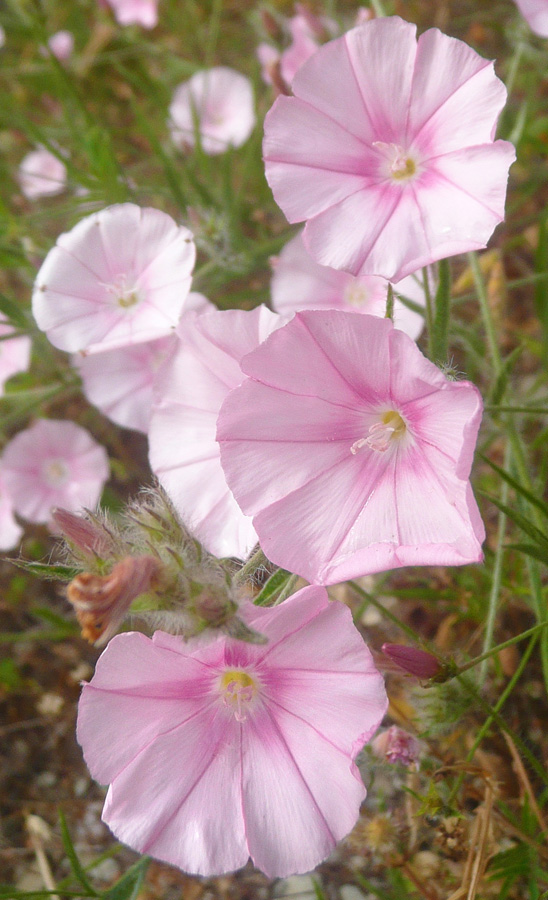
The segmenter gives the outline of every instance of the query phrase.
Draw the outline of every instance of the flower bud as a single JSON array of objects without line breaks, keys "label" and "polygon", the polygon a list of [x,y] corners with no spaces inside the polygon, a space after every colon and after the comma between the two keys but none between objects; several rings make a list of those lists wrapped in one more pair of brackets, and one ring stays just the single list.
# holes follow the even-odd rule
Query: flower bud
[{"label": "flower bud", "polygon": [[385,643],[382,647],[382,653],[403,670],[421,679],[428,680],[440,675],[444,672],[444,667],[435,656],[417,648],[396,644]]},{"label": "flower bud", "polygon": [[113,541],[107,531],[95,520],[78,515],[62,508],[55,508],[51,517],[53,529],[58,531],[75,549],[86,556],[99,557],[108,557],[112,550]]},{"label": "flower bud", "polygon": [[115,565],[109,575],[101,576],[90,573],[83,573],[74,578],[67,588],[67,598],[75,609],[77,618],[82,629],[82,636],[90,642],[103,645],[112,637],[135,599],[156,587],[160,581],[161,563],[153,556],[126,557]]}]

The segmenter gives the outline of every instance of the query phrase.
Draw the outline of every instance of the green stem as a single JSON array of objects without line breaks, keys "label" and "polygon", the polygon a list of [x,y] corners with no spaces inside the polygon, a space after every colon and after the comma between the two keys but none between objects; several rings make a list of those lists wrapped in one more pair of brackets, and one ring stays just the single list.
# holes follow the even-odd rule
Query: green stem
[{"label": "green stem", "polygon": [[[468,254],[471,271],[472,271],[494,371],[497,378],[502,374],[504,368],[498,344],[496,331],[488,300],[487,293],[476,253]],[[534,492],[525,451],[513,418],[509,417],[505,420],[506,430],[511,450],[513,463],[520,481],[530,492]],[[527,557],[526,563],[531,589],[532,599],[538,621],[543,623],[548,615],[543,596],[539,565],[537,561]],[[548,690],[548,641],[544,633],[541,640],[541,655],[545,685]],[[530,504],[528,506],[533,522],[541,531],[544,525],[538,509]]]},{"label": "green stem", "polygon": [[393,287],[391,283],[389,283],[388,286],[386,305],[385,317],[391,319],[393,322],[394,316],[394,292]]},{"label": "green stem", "polygon": [[254,553],[234,576],[233,582],[237,587],[243,584],[261,567],[269,568],[270,563],[260,547],[255,553]]},{"label": "green stem", "polygon": [[223,0],[214,0],[213,7],[209,23],[207,42],[204,58],[204,64],[205,68],[209,68],[213,65],[217,48],[223,4]]},{"label": "green stem", "polygon": [[[483,657],[479,677],[480,687],[484,684],[487,674],[489,656],[492,647],[495,623],[498,607],[502,576],[502,568],[505,550],[504,544],[507,516],[499,510],[497,537],[497,544],[494,563],[491,589],[489,598],[483,648]],[[503,481],[500,496],[501,502],[506,506],[508,499],[508,483]],[[508,442],[505,449],[504,468],[508,469],[510,458],[510,448]]]},{"label": "green stem", "polygon": [[375,607],[384,617],[388,619],[411,638],[416,643],[423,649],[437,657],[437,653],[431,649],[429,645],[420,638],[416,633],[389,610],[380,603],[374,596],[367,592],[354,581],[351,580],[347,582],[361,598]]},{"label": "green stem", "polygon": [[385,17],[387,14],[384,7],[382,0],[371,0],[371,5],[377,17]]},{"label": "green stem", "polygon": [[[466,677],[461,675],[457,676],[462,685],[488,714],[486,719],[479,731],[473,744],[466,757],[466,762],[470,762],[494,721],[503,731],[508,733],[522,754],[528,761],[532,768],[540,777],[545,785],[548,780],[545,772],[542,766],[524,743],[498,714],[500,710],[513,690],[523,671],[530,657],[536,643],[537,638],[535,634],[531,639],[517,669],[506,688],[494,707],[486,703],[472,683]],[[448,799],[448,804],[451,804],[461,787],[465,777],[465,772],[458,777]]]},{"label": "green stem", "polygon": [[425,302],[426,321],[428,336],[428,354],[430,359],[433,360],[435,338],[434,337],[434,316],[433,301],[431,293],[427,267],[422,269],[422,284],[424,292]]},{"label": "green stem", "polygon": [[506,648],[522,641],[523,640],[536,634],[548,626],[548,621],[544,621],[517,635],[493,647],[484,653],[463,665],[458,667],[458,671],[454,674],[457,676],[462,674],[479,664],[487,660]]}]

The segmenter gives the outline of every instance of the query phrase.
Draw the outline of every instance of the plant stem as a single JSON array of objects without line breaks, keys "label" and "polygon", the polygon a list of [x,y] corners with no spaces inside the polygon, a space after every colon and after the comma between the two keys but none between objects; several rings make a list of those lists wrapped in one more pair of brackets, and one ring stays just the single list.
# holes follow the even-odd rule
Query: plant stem
[{"label": "plant stem", "polygon": [[[479,677],[480,688],[484,683],[487,675],[488,663],[492,646],[495,622],[498,607],[502,575],[502,567],[504,556],[504,544],[507,516],[499,510],[497,536],[497,544],[494,563],[491,589],[489,598],[483,648],[483,657]],[[508,483],[503,481],[500,496],[501,502],[506,506],[508,499]],[[508,469],[510,458],[510,448],[508,442],[505,449],[504,468]]]}]

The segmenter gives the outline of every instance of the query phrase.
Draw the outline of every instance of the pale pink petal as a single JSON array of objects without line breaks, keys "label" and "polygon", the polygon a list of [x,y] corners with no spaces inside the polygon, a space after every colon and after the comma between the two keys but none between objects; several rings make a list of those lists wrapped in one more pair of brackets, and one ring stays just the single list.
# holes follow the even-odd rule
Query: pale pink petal
[{"label": "pale pink petal", "polygon": [[528,23],[530,28],[537,34],[542,37],[548,37],[548,0],[515,0],[519,10]]},{"label": "pale pink petal", "polygon": [[243,360],[242,367],[251,377],[229,395],[220,412],[218,427],[222,463],[229,484],[244,511],[252,516],[264,552],[273,562],[317,583],[331,583],[409,564],[457,564],[480,561],[484,531],[468,480],[481,413],[481,398],[470,383],[448,381],[404,333],[393,328],[389,320],[332,310],[297,313],[294,319]]},{"label": "pale pink petal", "polygon": [[2,481],[0,481],[0,551],[4,552],[12,550],[18,545],[23,533],[23,528],[19,525],[14,517],[12,503],[8,494]]},{"label": "pale pink petal", "polygon": [[92,403],[114,422],[122,426],[147,433],[149,427],[153,402],[153,384],[158,370],[163,362],[174,349],[178,341],[174,334],[151,341],[96,354],[73,356],[72,363],[78,370],[83,382],[83,389],[88,400]]},{"label": "pale pink petal", "polygon": [[123,25],[138,24],[146,28],[151,28],[155,27],[158,21],[158,0],[105,0],[112,9],[119,24]]},{"label": "pale pink petal", "polygon": [[[365,792],[354,763],[355,755],[378,726],[388,704],[383,684],[353,623],[349,608],[328,600],[324,589],[310,586],[272,610],[243,605],[242,616],[271,640],[264,646],[251,645],[223,637],[194,649],[175,636],[157,633],[152,641],[138,634],[115,636],[99,661],[95,677],[83,690],[79,711],[78,735],[93,776],[111,781],[102,817],[118,837],[142,853],[149,853],[193,873],[212,876],[243,866],[249,857],[271,877],[309,870],[319,863],[355,824]],[[235,706],[230,699],[225,676],[247,677],[252,691]]]},{"label": "pale pink petal", "polygon": [[271,72],[274,66],[276,66],[280,58],[280,53],[270,44],[263,42],[256,47],[256,55],[261,67],[261,73],[263,80],[266,84],[272,84],[272,76]]},{"label": "pale pink petal", "polygon": [[195,256],[195,248],[191,233],[163,212],[127,203],[110,207],[83,219],[71,231],[60,236],[56,245],[47,256],[37,276],[33,296],[33,312],[39,326],[55,346],[68,351],[101,352],[165,336],[173,331],[185,306],[190,286]]},{"label": "pale pink petal", "polygon": [[62,192],[66,184],[66,167],[59,158],[44,148],[40,148],[26,155],[19,166],[18,175],[19,184],[23,193],[28,199],[33,200],[46,196],[53,196]]},{"label": "pale pink petal", "polygon": [[[201,708],[207,692],[205,688],[200,689],[203,667],[193,661],[176,653],[157,649],[153,643],[142,634],[133,632],[120,635],[114,653],[111,644],[107,646],[98,663],[92,685],[84,685],[79,710],[77,738],[82,745],[90,745],[93,749],[86,757],[86,761],[95,778],[102,783],[108,783],[119,771],[127,766],[143,747],[160,734],[183,722]],[[143,667],[149,667],[155,676],[143,684]],[[145,712],[152,700],[155,704],[155,717],[147,716]],[[176,687],[183,674],[187,680],[185,693]],[[120,716],[125,722],[125,734],[120,735]],[[104,726],[95,735],[97,716]],[[168,687],[171,683],[173,687],[170,695]]]},{"label": "pale pink petal", "polygon": [[74,48],[74,35],[69,31],[65,30],[61,30],[52,35],[48,41],[48,45],[50,50],[59,61],[66,61],[72,55]]},{"label": "pale pink petal", "polygon": [[93,508],[98,502],[104,485],[109,476],[109,462],[105,449],[94,440],[86,430],[69,421],[40,419],[30,427],[18,433],[5,447],[2,458],[2,470],[4,481],[16,512],[31,522],[48,523],[53,507],[61,507],[75,512],[83,507]]},{"label": "pale pink petal", "polygon": [[338,750],[328,741],[319,736],[316,731],[282,710],[277,709],[253,718],[243,736],[242,750],[248,763],[242,785],[243,806],[250,853],[257,865],[270,877],[283,876],[311,870],[334,849],[336,843],[348,834],[358,818],[360,805],[366,793],[357,771],[352,771],[347,756]]},{"label": "pale pink petal", "polygon": [[24,335],[7,338],[5,336],[13,333],[13,328],[0,316],[0,336],[4,338],[0,343],[0,393],[3,391],[6,381],[18,372],[25,371],[29,367],[32,345],[32,341],[28,336]]},{"label": "pale pink petal", "polygon": [[265,308],[261,307],[249,312],[236,310],[210,313],[198,318],[187,317],[179,326],[180,343],[172,356],[158,374],[155,386],[156,397],[149,432],[150,459],[151,467],[184,520],[207,549],[215,555],[245,557],[257,541],[256,534],[249,518],[243,514],[228,488],[219,460],[219,447],[216,440],[216,421],[221,404],[231,389],[237,386],[244,377],[240,367],[240,359],[261,343],[272,330],[283,324],[283,320]]},{"label": "pale pink petal", "polygon": [[511,145],[503,141],[492,143],[497,119],[506,94],[491,65],[467,46],[432,29],[415,42],[416,27],[396,17],[372,19],[320,49],[301,68],[293,81],[294,98],[279,97],[265,120],[264,154],[267,178],[276,199],[290,222],[307,220],[304,243],[319,264],[349,271],[353,276],[380,275],[397,282],[419,268],[444,257],[485,246],[496,224],[502,219],[508,169],[515,156]]},{"label": "pale pink petal", "polygon": [[319,46],[312,33],[309,25],[305,17],[301,15],[296,15],[290,21],[289,25],[292,37],[292,43],[282,54],[280,60],[280,66],[281,74],[286,84],[290,85],[296,73],[307,60],[315,53]]},{"label": "pale pink petal", "polygon": [[[466,44],[435,29],[430,29],[419,37],[409,112],[409,133],[425,155],[434,157],[460,149],[488,143],[494,139],[496,118],[506,102],[506,87],[494,75],[493,63],[482,58]],[[454,121],[459,121],[459,129],[454,128]]]},{"label": "pale pink petal", "polygon": [[[306,250],[301,232],[287,243],[273,263],[273,276],[271,282],[272,307],[279,313],[288,314],[305,309],[338,308],[373,315],[384,316],[386,312],[388,281],[377,276],[365,276],[357,278],[343,271],[319,265]],[[424,307],[424,291],[421,278],[409,276],[394,286],[394,324],[416,340],[423,328],[425,317],[407,308],[398,299],[398,294]]]},{"label": "pale pink petal", "polygon": [[171,130],[173,142],[181,148],[195,146],[195,130],[194,117],[198,118],[201,144],[205,153],[214,155],[224,152],[230,147],[239,147],[248,139],[255,125],[254,101],[251,82],[243,75],[226,66],[196,72],[189,81],[183,83],[176,88],[170,107]]}]

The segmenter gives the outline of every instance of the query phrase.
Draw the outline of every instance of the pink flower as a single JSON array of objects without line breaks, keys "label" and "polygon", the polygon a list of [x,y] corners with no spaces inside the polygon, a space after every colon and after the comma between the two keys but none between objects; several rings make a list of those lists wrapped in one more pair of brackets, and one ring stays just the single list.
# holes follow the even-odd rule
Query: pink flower
[{"label": "pink flower", "polygon": [[[342,271],[319,265],[307,252],[300,232],[285,246],[274,263],[274,272],[271,284],[272,307],[278,312],[286,315],[305,309],[337,308],[380,316],[385,316],[388,282],[383,278],[373,275],[356,277]],[[408,308],[396,298],[394,305],[394,320],[396,327],[404,331],[414,339],[418,338],[424,327],[424,317]],[[425,301],[421,274],[420,279],[415,276],[409,276],[394,286],[394,291],[423,306]]]},{"label": "pink flower", "polygon": [[256,54],[261,67],[263,80],[268,84],[273,84],[273,79],[272,73],[279,63],[281,55],[276,48],[265,42],[261,42],[256,49]]},{"label": "pink flower", "polygon": [[145,28],[152,28],[156,26],[158,22],[158,0],[105,0],[113,11],[117,22],[122,25],[138,24]]},{"label": "pink flower", "polygon": [[109,476],[109,462],[105,449],[94,440],[86,430],[69,421],[39,419],[30,427],[18,433],[5,447],[1,463],[4,482],[16,512],[31,522],[48,523],[51,519],[52,508],[59,506],[75,511],[83,507],[94,507],[98,502],[104,485]]},{"label": "pink flower", "polygon": [[[174,351],[179,341],[174,333],[154,340],[91,355],[75,354],[71,361],[78,370],[83,382],[83,390],[88,400],[114,422],[121,426],[147,433],[149,428],[153,403],[153,384],[161,365]],[[216,309],[203,295],[190,291],[187,301],[188,308],[203,311]],[[188,313],[183,313],[183,321]]]},{"label": "pink flower", "polygon": [[13,328],[0,314],[0,336],[4,338],[0,343],[0,393],[3,392],[6,381],[18,372],[25,371],[29,366],[32,344],[31,340],[27,335],[16,336],[9,338],[5,338],[6,335],[13,333]]},{"label": "pink flower", "polygon": [[42,147],[25,155],[19,167],[18,178],[22,193],[27,199],[34,200],[42,197],[57,195],[64,190],[66,182],[66,168],[59,158]]},{"label": "pink flower", "polygon": [[295,75],[301,67],[318,49],[319,45],[307,19],[302,15],[296,15],[290,19],[289,24],[292,40],[291,45],[281,54],[280,63],[281,74],[286,84],[291,85]]},{"label": "pink flower", "polygon": [[520,12],[526,20],[531,30],[542,37],[548,37],[548,0],[514,0]]},{"label": "pink flower", "polygon": [[468,480],[482,407],[479,391],[470,383],[449,381],[421,353],[413,341],[386,319],[334,310],[301,312],[242,361],[242,370],[250,377],[226,399],[219,415],[217,437],[221,446],[221,460],[228,483],[244,512],[252,517],[264,552],[273,562],[317,583],[329,584],[406,565],[452,565],[481,560],[484,529]]},{"label": "pink flower", "polygon": [[153,381],[162,363],[170,354],[179,339],[174,335],[168,335],[155,340],[86,356],[77,354],[72,357],[72,363],[78,370],[83,382],[83,390],[88,400],[115,423],[124,427],[147,433],[149,427],[153,401]]},{"label": "pink flower", "polygon": [[92,353],[152,340],[172,333],[187,302],[195,256],[195,247],[191,233],[186,227],[179,227],[171,217],[158,210],[126,203],[109,207],[82,220],[69,232],[61,235],[47,256],[36,278],[33,295],[33,312],[38,325],[56,347],[71,352],[85,350]]},{"label": "pink flower", "polygon": [[515,152],[510,143],[493,139],[497,117],[506,97],[505,88],[493,73],[493,65],[464,44],[432,28],[415,41],[416,27],[396,17],[371,20],[320,48],[298,72],[293,82],[294,97],[279,96],[266,118],[264,152],[267,177],[276,199],[291,223],[308,219],[304,235],[306,247],[319,263],[346,270],[355,275],[376,274],[397,281],[421,267],[446,256],[483,247],[503,215],[508,169]]},{"label": "pink flower", "polygon": [[353,761],[360,748],[374,734],[388,705],[382,681],[345,605],[328,601],[325,590],[308,586],[277,607],[261,609],[248,604],[241,608],[248,624],[269,638],[266,645],[253,645],[225,637],[196,648],[174,636],[157,631],[152,640],[137,632],[115,636],[99,660],[92,683],[84,686],[79,708],[77,735],[93,778],[110,785],[102,817],[118,838],[134,848],[194,873],[211,877],[244,866],[249,858],[270,877],[311,870],[354,826],[365,791]]},{"label": "pink flower", "polygon": [[204,152],[211,155],[222,153],[231,147],[239,147],[248,139],[255,125],[253,91],[251,83],[245,76],[227,67],[217,67],[195,73],[190,80],[176,87],[170,107],[171,131],[173,142],[180,148],[193,147],[195,143],[195,117],[198,121],[201,145]]},{"label": "pink flower", "polygon": [[258,540],[250,519],[242,513],[227,485],[220,462],[216,431],[217,416],[222,403],[230,391],[241,383],[245,377],[240,368],[240,359],[257,347],[273,330],[285,322],[263,306],[250,311],[235,310],[215,312],[193,319],[187,318],[179,329],[180,341],[173,355],[158,374],[155,387],[156,397],[149,432],[150,460],[151,467],[187,525],[210,552],[221,557],[232,556],[244,559]]},{"label": "pink flower", "polygon": [[3,481],[0,481],[0,551],[5,552],[13,549],[18,545],[24,530],[17,522],[14,517],[11,499],[5,488]]},{"label": "pink flower", "polygon": [[418,760],[420,755],[420,745],[417,739],[410,733],[395,725],[387,729],[378,733],[371,743],[371,749],[376,756],[391,763],[400,763],[406,766],[410,765]]},{"label": "pink flower", "polygon": [[61,30],[52,35],[48,42],[49,49],[59,61],[66,61],[72,55],[74,48],[74,35],[69,31],[65,30]]}]

